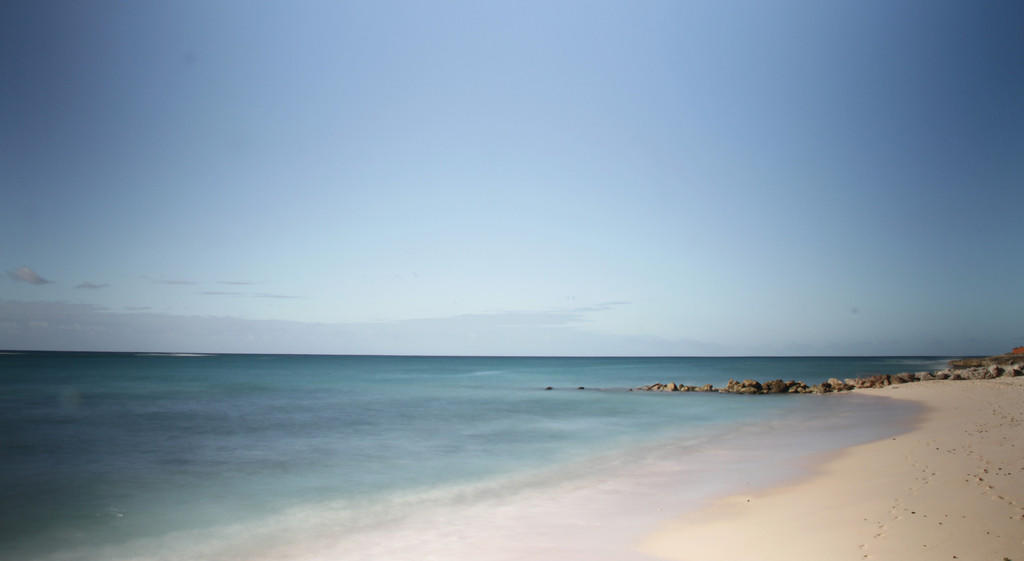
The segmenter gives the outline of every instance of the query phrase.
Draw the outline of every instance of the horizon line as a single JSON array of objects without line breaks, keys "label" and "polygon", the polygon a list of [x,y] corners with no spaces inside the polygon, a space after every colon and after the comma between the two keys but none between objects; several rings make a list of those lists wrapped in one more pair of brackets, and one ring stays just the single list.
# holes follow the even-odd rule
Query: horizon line
[{"label": "horizon line", "polygon": [[867,354],[845,355],[810,354],[806,355],[796,354],[791,355],[779,354],[762,355],[756,354],[746,355],[742,354],[734,355],[522,355],[500,354],[426,354],[360,353],[299,353],[277,352],[226,352],[146,350],[117,351],[107,350],[64,350],[42,349],[0,349],[0,354],[23,353],[107,354],[186,356],[285,356],[308,357],[368,357],[391,358],[562,358],[570,359],[601,358],[621,358],[625,359],[648,358],[652,359],[667,358],[889,358],[925,357],[930,358],[963,358],[989,356],[982,354],[953,354],[945,355],[923,354],[881,354],[877,355]]}]

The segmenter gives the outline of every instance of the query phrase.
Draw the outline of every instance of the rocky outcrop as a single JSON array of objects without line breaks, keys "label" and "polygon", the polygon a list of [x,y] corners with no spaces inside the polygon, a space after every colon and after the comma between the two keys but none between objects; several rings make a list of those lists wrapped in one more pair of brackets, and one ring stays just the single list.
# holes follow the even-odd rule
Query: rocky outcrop
[{"label": "rocky outcrop", "polygon": [[[749,378],[740,382],[731,378],[723,388],[715,388],[711,383],[699,387],[672,382],[667,384],[657,383],[636,388],[639,391],[690,392],[712,392],[738,394],[775,394],[814,393],[819,394],[850,391],[855,389],[878,388],[892,385],[934,380],[972,380],[989,379],[1005,376],[1024,376],[1024,358],[1017,354],[1016,361],[974,365],[969,367],[957,367],[931,372],[924,371],[911,373],[881,374],[842,380],[830,378],[825,382],[811,386],[799,381],[771,380],[763,383]],[[954,364],[960,361],[950,361]]]},{"label": "rocky outcrop", "polygon": [[1003,366],[1022,362],[1023,357],[1021,353],[1012,352],[1009,353],[987,357],[963,358],[950,361],[950,367],[956,369],[963,368],[984,367],[996,365]]},{"label": "rocky outcrop", "polygon": [[636,389],[640,391],[682,392],[715,392],[720,391],[714,388],[712,384],[706,384],[702,386],[693,386],[678,384],[673,382],[668,384],[658,383],[651,384],[646,386],[642,386]]},{"label": "rocky outcrop", "polygon": [[802,382],[794,381],[773,380],[763,383],[750,379],[739,381],[730,379],[726,386],[721,388],[716,388],[711,384],[705,384],[701,386],[695,386],[673,383],[655,383],[635,389],[639,391],[684,392],[706,392],[748,394],[810,393],[813,389]]}]

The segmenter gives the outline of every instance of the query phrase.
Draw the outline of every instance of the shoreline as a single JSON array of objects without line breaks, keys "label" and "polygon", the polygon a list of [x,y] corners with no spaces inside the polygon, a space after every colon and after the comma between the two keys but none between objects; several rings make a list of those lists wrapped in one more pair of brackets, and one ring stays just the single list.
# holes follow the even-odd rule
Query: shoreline
[{"label": "shoreline", "polygon": [[938,380],[858,390],[862,393],[912,401],[926,408],[910,431],[892,437],[846,448],[823,457],[798,480],[744,494],[734,494],[717,500],[660,525],[636,546],[639,551],[657,559],[677,561],[728,561],[755,558],[766,561],[897,559],[1024,560],[1024,408],[1024,378],[1005,377],[983,380]]},{"label": "shoreline", "polygon": [[[67,427],[68,434],[96,438],[112,435],[103,428],[126,426],[139,417],[130,413],[113,425],[103,403],[126,402],[124,389],[134,387],[145,394],[127,394],[127,404],[139,403],[161,412],[182,411],[177,418],[159,414],[139,446],[112,448],[96,459],[86,456],[39,471],[59,484],[113,456],[130,460],[133,473],[163,474],[167,463],[149,459],[190,457],[197,461],[179,486],[133,485],[130,476],[113,500],[86,494],[64,511],[29,500],[6,504],[21,526],[7,527],[0,557],[54,561],[77,559],[220,559],[227,561],[347,559],[390,561],[422,559],[605,561],[652,561],[634,548],[637,540],[666,519],[720,496],[788,482],[812,468],[819,454],[903,432],[918,415],[919,407],[869,395],[762,396],[634,394],[625,390],[645,380],[691,371],[694,381],[789,375],[799,378],[835,365],[837,374],[863,371],[872,366],[924,369],[936,361],[831,359],[520,362],[467,361],[440,364],[348,361],[311,365],[307,359],[279,359],[273,364],[254,358],[232,358],[221,364],[203,359],[133,357],[111,363],[48,357],[11,360],[29,386],[19,393],[28,404],[58,397],[50,424],[25,423],[25,428]],[[357,487],[364,473],[323,454],[351,441],[392,446],[358,467],[379,466],[384,485]],[[215,427],[227,425],[217,411],[260,411],[259,425],[231,436],[236,446],[211,450],[205,445],[224,442]],[[457,463],[487,461],[475,472],[422,476],[439,451]],[[514,448],[518,442],[547,444],[543,455],[481,456],[490,442]],[[568,388],[585,382],[602,390],[540,393],[539,382],[550,380]],[[355,411],[373,430],[347,441],[347,421]],[[246,450],[266,450],[275,463],[245,461],[241,472],[231,458],[247,459]],[[64,369],[75,365],[82,398],[64,389]],[[160,386],[126,386],[139,378],[160,379]],[[269,408],[249,409],[246,404],[265,398]],[[309,415],[324,422],[293,424]],[[194,400],[197,390],[217,399]],[[347,374],[345,385],[334,382],[337,373]],[[158,376],[172,368],[183,376]],[[296,388],[310,399],[293,399]],[[327,492],[309,493],[310,483]],[[195,418],[212,420],[194,427]],[[433,427],[429,434],[411,428]]]},{"label": "shoreline", "polygon": [[[886,400],[864,395],[810,397],[817,402],[814,412],[803,407],[766,419],[718,426],[710,433],[701,429],[690,438],[661,439],[542,469],[525,477],[513,476],[523,484],[484,484],[478,492],[471,489],[454,493],[452,501],[426,502],[423,509],[342,537],[327,527],[295,540],[303,546],[247,552],[231,559],[353,559],[380,561],[423,559],[472,559],[480,561],[509,561],[515,559],[558,559],[564,561],[651,561],[653,557],[635,549],[635,541],[678,509],[695,509],[715,496],[788,482],[815,469],[815,459],[841,451],[843,442],[867,442],[886,437],[892,432],[880,429],[876,421],[883,416],[905,431],[917,413],[916,406],[893,406]],[[801,422],[816,426],[805,433],[799,430]]]},{"label": "shoreline", "polygon": [[905,372],[894,374],[877,374],[839,380],[834,377],[815,385],[808,385],[802,381],[775,379],[763,383],[753,379],[746,379],[741,382],[730,378],[726,386],[718,388],[709,383],[702,386],[693,386],[675,382],[663,383],[658,382],[633,389],[643,392],[676,392],[723,393],[752,395],[763,394],[793,394],[846,392],[858,389],[874,389],[899,384],[938,380],[978,380],[998,378],[1004,376],[1013,377],[1024,376],[1024,354],[1013,353],[984,358],[951,360],[948,368],[935,371]]}]

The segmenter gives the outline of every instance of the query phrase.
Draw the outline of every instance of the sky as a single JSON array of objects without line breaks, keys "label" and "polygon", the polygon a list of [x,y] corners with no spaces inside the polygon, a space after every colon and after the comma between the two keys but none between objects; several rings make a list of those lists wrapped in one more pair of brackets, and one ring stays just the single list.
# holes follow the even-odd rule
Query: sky
[{"label": "sky", "polygon": [[523,355],[992,355],[1024,343],[1024,5],[1019,2],[877,1],[465,2],[7,1],[0,10],[0,349],[366,354]]}]

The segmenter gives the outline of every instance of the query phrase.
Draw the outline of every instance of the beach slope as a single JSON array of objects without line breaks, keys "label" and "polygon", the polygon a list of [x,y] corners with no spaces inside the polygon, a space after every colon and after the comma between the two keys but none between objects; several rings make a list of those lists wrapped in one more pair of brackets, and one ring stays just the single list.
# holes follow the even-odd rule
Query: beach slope
[{"label": "beach slope", "polygon": [[1024,377],[961,381],[935,381],[886,387],[867,392],[920,402],[927,408],[919,424],[910,432],[892,438],[850,448],[826,460],[805,480],[754,494],[727,497],[662,526],[638,545],[640,550],[655,557],[676,561],[786,560],[948,560],[1024,561]]}]

